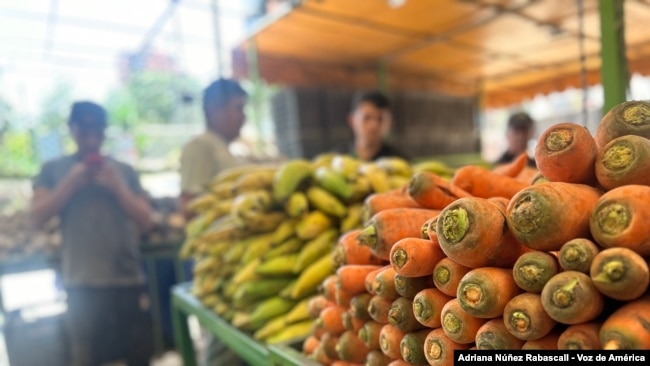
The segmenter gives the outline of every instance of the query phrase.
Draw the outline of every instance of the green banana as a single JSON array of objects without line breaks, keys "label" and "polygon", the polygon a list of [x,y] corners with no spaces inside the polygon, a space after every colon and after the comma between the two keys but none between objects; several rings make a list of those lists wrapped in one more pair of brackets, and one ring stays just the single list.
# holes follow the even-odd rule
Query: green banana
[{"label": "green banana", "polygon": [[295,279],[290,283],[283,289],[279,292],[279,296],[283,298],[290,299],[291,299],[291,292],[296,283],[296,279]]},{"label": "green banana", "polygon": [[325,231],[315,238],[305,244],[303,248],[298,255],[298,257],[293,267],[293,273],[297,274],[302,272],[306,268],[320,258],[330,252],[333,246],[336,242],[339,234],[338,230],[332,228]]},{"label": "green banana", "polygon": [[280,256],[290,254],[297,253],[303,246],[303,240],[296,237],[292,237],[287,240],[281,244],[271,249],[264,255],[264,259],[267,260]]},{"label": "green banana", "polygon": [[286,324],[284,319],[286,318],[284,314],[276,317],[267,322],[265,325],[254,333],[253,338],[257,340],[263,340],[268,337],[274,334],[280,332],[284,328]]},{"label": "green banana", "polygon": [[285,201],[284,208],[285,212],[292,218],[298,218],[302,216],[309,211],[309,204],[307,198],[303,192],[298,191],[291,194],[286,202]]},{"label": "green banana", "polygon": [[237,286],[249,281],[253,280],[257,278],[256,269],[262,262],[261,258],[257,257],[248,263],[238,271],[236,272],[235,276],[231,279],[231,283],[235,286]]},{"label": "green banana", "polygon": [[410,163],[403,158],[395,157],[382,157],[374,161],[377,166],[385,171],[388,175],[393,176],[399,176],[409,178],[413,175],[413,169]]},{"label": "green banana", "polygon": [[[256,274],[263,276],[272,276],[276,277],[289,276],[293,274],[292,269],[299,255],[294,253],[276,257],[265,261],[259,265],[256,269]],[[278,288],[278,293],[280,290]],[[287,283],[285,286],[289,284]]]},{"label": "green banana", "polygon": [[324,189],[312,185],[306,192],[306,194],[310,204],[317,209],[329,215],[340,218],[344,217],[347,213],[347,207],[336,198],[335,196]]},{"label": "green banana", "polygon": [[220,199],[231,199],[235,197],[232,187],[233,183],[231,182],[221,182],[219,183],[211,184],[208,188],[211,193],[212,193]]},{"label": "green banana", "polygon": [[300,239],[307,240],[314,238],[326,230],[332,227],[334,223],[332,219],[321,211],[312,211],[299,221],[296,227],[296,234]]},{"label": "green banana", "polygon": [[331,164],[331,168],[336,172],[340,174],[349,180],[353,180],[357,177],[358,173],[358,169],[361,164],[359,160],[352,157],[348,155],[337,155],[332,159]]},{"label": "green banana", "polygon": [[220,299],[218,295],[213,293],[201,299],[202,304],[206,307],[211,308],[217,305],[220,301]]},{"label": "green banana", "polygon": [[345,176],[327,167],[319,167],[314,173],[314,178],[317,184],[317,185],[334,194],[340,198],[346,200],[350,198],[354,192],[353,191]]},{"label": "green banana", "polygon": [[321,166],[331,166],[331,163],[334,158],[337,154],[335,153],[322,153],[315,156],[312,160],[312,165],[317,168]]},{"label": "green banana", "polygon": [[266,343],[271,345],[280,343],[287,342],[294,340],[300,340],[306,338],[311,332],[314,320],[305,320],[288,326],[278,333],[275,334],[265,339]]},{"label": "green banana", "polygon": [[263,256],[268,252],[271,247],[272,241],[271,242],[272,234],[269,233],[265,234],[258,235],[252,238],[248,244],[245,252],[241,259],[241,263],[245,265],[252,261],[256,258]]},{"label": "green banana", "polygon": [[211,180],[210,185],[214,185],[227,182],[232,184],[235,181],[240,177],[244,175],[259,171],[267,170],[271,169],[275,169],[275,167],[256,164],[256,165],[251,164],[247,165],[242,165],[222,170]]},{"label": "green banana", "polygon": [[334,272],[334,263],[331,255],[326,255],[311,265],[302,272],[291,291],[291,298],[295,300],[301,299],[315,291],[325,278]]},{"label": "green banana", "polygon": [[298,221],[294,219],[290,219],[282,222],[273,233],[271,241],[273,245],[276,245],[282,243],[293,236],[295,233],[295,228]]},{"label": "green banana", "polygon": [[312,298],[307,298],[302,300],[297,304],[286,314],[285,319],[285,324],[290,324],[305,320],[310,318],[308,308],[309,300]]},{"label": "green banana", "polygon": [[374,192],[378,193],[382,193],[386,192],[390,190],[390,186],[388,180],[388,175],[385,171],[381,169],[376,165],[372,163],[363,163],[359,169],[360,173],[368,179],[372,188]]},{"label": "green banana", "polygon": [[280,298],[276,296],[268,299],[257,305],[254,309],[249,318],[249,323],[255,324],[260,322],[264,322],[275,317],[279,315],[284,314],[292,308],[296,303],[295,301]]},{"label": "green banana", "polygon": [[294,280],[291,278],[267,278],[263,279],[246,282],[239,287],[233,297],[235,299],[245,299],[254,300],[267,298],[276,294],[283,289]]},{"label": "green banana", "polygon": [[340,232],[347,232],[357,228],[361,227],[362,223],[364,208],[363,204],[354,204],[356,205],[349,206],[347,215],[341,220],[340,225]]},{"label": "green banana", "polygon": [[291,194],[298,190],[303,183],[311,178],[313,171],[312,163],[302,159],[297,159],[284,163],[277,171],[274,178],[273,187],[273,198],[278,202],[284,202],[289,198]]},{"label": "green banana", "polygon": [[264,190],[271,189],[273,182],[275,173],[275,169],[270,169],[264,170],[257,171],[242,175],[236,180],[234,182],[232,186],[233,193],[236,195],[246,192],[258,190]]},{"label": "green banana", "polygon": [[245,246],[246,240],[237,242],[233,245],[224,253],[223,258],[224,262],[228,264],[235,264],[239,262],[243,256],[247,248],[246,244]]},{"label": "green banana", "polygon": [[443,176],[453,176],[455,170],[444,163],[440,161],[432,160],[428,161],[424,161],[414,164],[413,169],[414,173],[415,172],[425,171],[437,174]]}]

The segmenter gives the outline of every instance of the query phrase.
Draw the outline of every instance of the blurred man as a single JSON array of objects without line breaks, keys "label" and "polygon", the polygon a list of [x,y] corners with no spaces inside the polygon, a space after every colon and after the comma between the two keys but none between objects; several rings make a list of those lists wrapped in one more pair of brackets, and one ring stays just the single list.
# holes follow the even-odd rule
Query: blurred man
[{"label": "blurred man", "polygon": [[[522,153],[527,152],[528,144],[529,140],[533,137],[534,129],[534,122],[528,114],[521,112],[511,115],[508,121],[506,132],[506,138],[507,146],[506,150],[500,158],[494,163],[499,164],[509,163]],[[535,160],[529,156],[528,165],[531,167],[536,167]]]},{"label": "blurred man", "polygon": [[360,94],[353,100],[352,110],[348,117],[348,122],[353,132],[354,137],[354,141],[347,152],[360,159],[366,161],[371,161],[380,157],[391,156],[396,156],[403,157],[403,155],[386,143],[384,139],[391,127],[392,118],[388,99],[380,91],[373,91],[362,94]]},{"label": "blurred man", "polygon": [[71,366],[92,366],[123,359],[130,366],[147,366],[153,350],[148,297],[139,252],[139,230],[147,230],[151,225],[150,207],[132,167],[100,154],[107,122],[105,109],[93,102],[78,102],[73,105],[69,119],[69,128],[77,149],[75,153],[45,163],[34,181],[34,193],[31,209],[31,217],[34,225],[41,225],[54,216],[60,216],[63,240],[62,251],[62,273],[68,304],[67,326],[69,335]]}]

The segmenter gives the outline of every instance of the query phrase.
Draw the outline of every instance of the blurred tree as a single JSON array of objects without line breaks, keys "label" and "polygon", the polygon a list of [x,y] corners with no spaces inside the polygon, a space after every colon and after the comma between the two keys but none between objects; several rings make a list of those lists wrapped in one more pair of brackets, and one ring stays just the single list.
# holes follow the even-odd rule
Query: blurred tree
[{"label": "blurred tree", "polygon": [[41,113],[38,118],[37,131],[44,134],[49,133],[57,133],[64,134],[67,124],[67,120],[73,100],[73,85],[65,81],[58,81],[53,88],[44,98],[41,102]]}]

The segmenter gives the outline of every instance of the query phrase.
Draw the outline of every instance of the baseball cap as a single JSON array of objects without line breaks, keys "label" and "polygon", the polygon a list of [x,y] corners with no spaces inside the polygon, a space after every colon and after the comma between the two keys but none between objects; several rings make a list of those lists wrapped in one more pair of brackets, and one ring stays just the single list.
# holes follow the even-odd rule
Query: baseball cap
[{"label": "baseball cap", "polygon": [[101,106],[95,103],[87,101],[82,101],[78,102],[75,102],[72,106],[68,122],[71,125],[75,125],[84,129],[104,129],[107,125],[107,115],[105,109]]},{"label": "baseball cap", "polygon": [[508,121],[508,128],[517,129],[527,129],[533,127],[533,120],[528,114],[523,112],[521,112],[511,115]]}]

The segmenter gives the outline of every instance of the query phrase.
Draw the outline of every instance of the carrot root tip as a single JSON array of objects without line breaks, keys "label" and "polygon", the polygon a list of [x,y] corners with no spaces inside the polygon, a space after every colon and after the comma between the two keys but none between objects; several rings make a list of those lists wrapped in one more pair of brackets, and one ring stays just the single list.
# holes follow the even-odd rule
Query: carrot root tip
[{"label": "carrot root tip", "polygon": [[602,270],[594,279],[594,281],[607,282],[609,283],[619,281],[625,274],[625,267],[623,262],[619,260],[612,260],[603,265]]},{"label": "carrot root tip", "polygon": [[408,261],[409,258],[407,253],[404,249],[400,248],[397,248],[393,254],[392,258],[393,262],[398,268],[402,268]]},{"label": "carrot root tip", "polygon": [[645,104],[635,103],[628,106],[623,112],[623,118],[626,123],[633,125],[640,125],[646,123],[650,117],[650,108]]},{"label": "carrot root tip", "polygon": [[398,275],[397,277],[396,275],[394,281],[396,289],[405,289],[406,287],[406,281],[405,277],[401,276]]},{"label": "carrot root tip", "polygon": [[428,229],[432,232],[437,233],[437,224],[438,218],[434,218],[429,224]]},{"label": "carrot root tip", "polygon": [[420,299],[415,299],[413,305],[413,311],[415,316],[422,319],[428,319],[432,314],[431,315],[432,310],[428,304],[427,304]]},{"label": "carrot root tip", "polygon": [[565,149],[572,143],[574,138],[573,131],[568,128],[559,128],[550,132],[547,137],[545,141],[545,145],[548,150],[553,152],[560,151]]},{"label": "carrot root tip", "polygon": [[374,225],[367,225],[362,231],[359,235],[358,238],[359,243],[370,247],[374,247],[377,243],[377,234],[376,229]]},{"label": "carrot root tip", "polygon": [[409,347],[406,345],[405,344],[402,348],[402,356],[403,356],[405,360],[409,359],[411,355],[411,351]]},{"label": "carrot root tip", "polygon": [[365,343],[368,343],[369,338],[368,335],[366,328],[364,327],[365,328],[361,328],[358,333],[358,336],[361,341]]},{"label": "carrot root tip", "polygon": [[517,311],[511,314],[510,321],[514,328],[519,332],[525,332],[529,330],[531,326],[531,321],[529,316],[525,313],[521,311]]},{"label": "carrot root tip", "polygon": [[442,354],[442,346],[438,340],[433,340],[431,341],[430,341],[428,346],[427,348],[427,352],[430,358],[436,360],[441,358]]},{"label": "carrot root tip", "polygon": [[572,246],[568,248],[563,252],[563,259],[567,262],[574,263],[572,262],[582,261],[583,256],[585,255],[584,251],[580,250],[580,249],[573,246]]},{"label": "carrot root tip", "polygon": [[392,306],[389,310],[388,315],[389,323],[394,324],[392,325],[399,324],[403,321],[403,315],[401,311],[397,308]]},{"label": "carrot root tip", "polygon": [[381,350],[385,353],[389,351],[390,349],[390,343],[389,341],[383,333],[380,338],[380,346]]},{"label": "carrot root tip", "polygon": [[443,236],[451,242],[453,243],[457,243],[461,241],[467,232],[469,227],[469,220],[467,211],[463,208],[456,208],[448,211],[443,218]]},{"label": "carrot root tip", "polygon": [[530,264],[519,267],[519,271],[522,279],[529,283],[537,283],[541,279],[544,274],[545,270],[537,265],[535,264]]},{"label": "carrot root tip", "polygon": [[579,284],[579,280],[576,278],[574,278],[565,285],[558,289],[553,292],[552,297],[552,301],[554,305],[561,308],[565,308],[569,306],[573,303],[574,298],[573,291],[577,286]]},{"label": "carrot root tip", "polygon": [[462,320],[455,314],[451,312],[447,312],[443,317],[443,323],[444,329],[450,333],[455,334],[459,332],[461,330],[462,326]]},{"label": "carrot root tip", "polygon": [[435,270],[434,274],[436,282],[443,284],[445,284],[449,282],[451,277],[451,273],[448,268],[444,267],[439,267]]},{"label": "carrot root tip", "polygon": [[565,346],[568,350],[582,350],[582,344],[581,346],[580,342],[574,341],[569,341],[571,342],[567,342]]},{"label": "carrot root tip", "polygon": [[628,208],[622,204],[613,202],[602,206],[596,212],[596,218],[598,226],[604,233],[611,235],[617,235],[624,231],[628,226],[631,218]]},{"label": "carrot root tip", "polygon": [[620,170],[624,169],[630,165],[634,160],[636,155],[633,147],[626,141],[619,141],[621,142],[615,143],[606,150],[603,157],[603,164],[607,169],[612,170]]},{"label": "carrot root tip", "polygon": [[479,305],[483,299],[483,291],[481,287],[477,285],[473,284],[467,284],[463,289],[463,302],[472,307],[475,307]]},{"label": "carrot root tip", "polygon": [[528,193],[524,193],[515,205],[514,208],[510,214],[510,218],[515,225],[517,230],[525,234],[530,234],[536,231],[540,224],[539,222],[544,214],[533,196]]},{"label": "carrot root tip", "polygon": [[619,350],[624,349],[623,345],[618,341],[616,340],[610,340],[604,345],[603,349],[606,350]]}]

